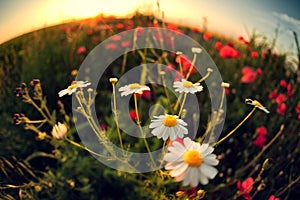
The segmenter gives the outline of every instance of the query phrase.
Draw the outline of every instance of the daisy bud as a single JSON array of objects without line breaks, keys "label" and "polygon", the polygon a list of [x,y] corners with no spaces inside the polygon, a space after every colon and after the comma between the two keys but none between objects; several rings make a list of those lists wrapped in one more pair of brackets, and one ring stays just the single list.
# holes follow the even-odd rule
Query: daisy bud
[{"label": "daisy bud", "polygon": [[111,78],[110,77],[109,82],[114,83],[115,83],[119,80],[116,78]]},{"label": "daisy bud", "polygon": [[176,55],[179,55],[177,56],[184,54],[180,51],[178,51],[177,50]]},{"label": "daisy bud", "polygon": [[267,158],[264,162],[262,168],[265,170],[269,169],[272,165],[273,163],[273,159],[271,158]]},{"label": "daisy bud", "polygon": [[51,133],[52,135],[55,139],[60,140],[66,135],[68,130],[67,129],[66,125],[62,123],[58,122],[59,123],[54,125],[56,126],[54,126]]},{"label": "daisy bud", "polygon": [[230,84],[228,83],[222,82],[221,86],[225,88],[229,88],[230,86]]},{"label": "daisy bud", "polygon": [[192,50],[193,53],[197,53],[198,54],[202,52],[202,49],[200,48],[193,47]]},{"label": "daisy bud", "polygon": [[213,69],[209,68],[207,68],[207,72],[211,73],[212,71],[213,73]]}]

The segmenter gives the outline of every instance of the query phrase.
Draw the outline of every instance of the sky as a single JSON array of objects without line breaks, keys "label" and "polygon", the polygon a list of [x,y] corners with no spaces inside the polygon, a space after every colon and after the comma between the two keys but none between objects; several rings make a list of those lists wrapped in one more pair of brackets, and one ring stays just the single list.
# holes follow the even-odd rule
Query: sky
[{"label": "sky", "polygon": [[[278,51],[286,51],[290,53],[296,52],[292,30],[297,32],[300,36],[300,3],[296,0],[196,0],[159,0],[160,7],[164,12],[166,20],[169,20],[175,23],[186,24],[201,27],[203,26],[203,17],[207,18],[207,28],[212,31],[224,34],[230,37],[236,38],[240,36],[248,37],[255,29],[256,33],[264,35],[271,40],[275,37],[275,33],[276,27],[279,31],[277,45]],[[85,18],[102,13],[109,15],[125,16],[131,14],[137,9],[149,12],[157,12],[157,0],[57,0],[0,0],[0,44],[19,35],[41,28],[75,19]]]}]

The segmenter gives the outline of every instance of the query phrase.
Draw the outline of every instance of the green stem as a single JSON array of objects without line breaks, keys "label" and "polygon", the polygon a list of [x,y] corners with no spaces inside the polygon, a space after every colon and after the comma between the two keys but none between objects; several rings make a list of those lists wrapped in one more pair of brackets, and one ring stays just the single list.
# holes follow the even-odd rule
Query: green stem
[{"label": "green stem", "polygon": [[253,114],[256,109],[256,107],[254,107],[248,115],[236,126],[233,130],[220,140],[212,145],[212,146],[216,146],[223,142],[225,140],[233,134],[246,120]]},{"label": "green stem", "polygon": [[135,106],[136,118],[136,122],[139,128],[141,134],[143,138],[144,143],[148,152],[150,158],[153,164],[155,165],[155,162],[152,156],[151,151],[151,150],[148,143],[143,130],[142,129],[140,120],[139,115],[137,101],[137,97],[135,92],[134,95],[134,102]]},{"label": "green stem", "polygon": [[197,58],[197,54],[195,53],[194,52],[194,56],[191,64],[187,75],[186,77],[186,81],[188,79],[191,73],[191,71],[192,71],[195,64],[196,58]]},{"label": "green stem", "polygon": [[115,83],[112,83],[113,91],[113,100],[114,106],[113,104],[114,113],[116,118],[115,120],[117,131],[117,135],[118,133],[119,140],[123,155],[124,155],[124,148],[122,140],[122,138],[119,126],[118,119],[118,115],[116,105],[116,96],[115,87]]},{"label": "green stem", "polygon": [[185,93],[184,96],[180,110],[178,114],[178,117],[180,117],[182,113],[185,102],[186,101],[187,93]]}]

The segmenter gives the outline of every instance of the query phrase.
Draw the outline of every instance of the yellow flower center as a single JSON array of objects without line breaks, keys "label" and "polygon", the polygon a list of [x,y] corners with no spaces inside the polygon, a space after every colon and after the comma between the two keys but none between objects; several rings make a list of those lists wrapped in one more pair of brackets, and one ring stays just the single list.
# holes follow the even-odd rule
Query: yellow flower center
[{"label": "yellow flower center", "polygon": [[203,159],[201,155],[198,151],[194,150],[189,150],[184,154],[183,158],[184,162],[188,164],[189,166],[194,167],[198,167],[203,163]]},{"label": "yellow flower center", "polygon": [[140,88],[140,84],[136,83],[131,84],[129,85],[129,89],[136,89]]},{"label": "yellow flower center", "polygon": [[189,88],[193,87],[193,83],[189,81],[185,81],[184,83],[183,81],[183,86],[187,88]]},{"label": "yellow flower center", "polygon": [[74,83],[69,86],[68,87],[67,89],[71,90],[77,87],[77,83]]},{"label": "yellow flower center", "polygon": [[253,102],[256,106],[261,107],[263,107],[261,103],[256,100],[253,101]]},{"label": "yellow flower center", "polygon": [[174,116],[170,115],[169,115],[165,116],[165,117],[162,122],[163,122],[164,125],[168,127],[173,127],[177,125],[177,120]]}]

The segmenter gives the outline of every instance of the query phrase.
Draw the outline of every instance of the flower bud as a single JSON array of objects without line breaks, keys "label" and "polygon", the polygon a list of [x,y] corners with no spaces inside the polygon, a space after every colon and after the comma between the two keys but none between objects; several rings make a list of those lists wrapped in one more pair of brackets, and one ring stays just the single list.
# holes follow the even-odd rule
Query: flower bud
[{"label": "flower bud", "polygon": [[263,166],[264,171],[265,170],[269,169],[272,165],[273,163],[273,159],[271,158],[267,158],[264,162],[262,168]]},{"label": "flower bud", "polygon": [[115,83],[119,80],[116,78],[111,78],[110,77],[109,82],[114,83]]},{"label": "flower bud", "polygon": [[54,138],[58,140],[60,140],[66,135],[68,130],[67,129],[66,125],[62,123],[58,122],[58,124],[56,124],[53,128],[51,133]]}]

